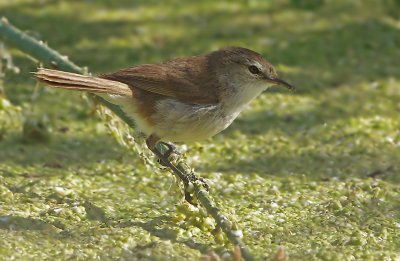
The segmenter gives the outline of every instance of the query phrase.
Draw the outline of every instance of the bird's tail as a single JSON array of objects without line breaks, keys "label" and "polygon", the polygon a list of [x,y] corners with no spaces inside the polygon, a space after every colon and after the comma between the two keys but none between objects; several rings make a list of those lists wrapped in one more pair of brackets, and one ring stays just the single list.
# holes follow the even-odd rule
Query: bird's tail
[{"label": "bird's tail", "polygon": [[91,76],[87,76],[78,74],[55,70],[41,68],[34,74],[38,80],[56,88],[60,88],[70,90],[86,91],[96,93],[103,93],[119,95],[128,96],[132,96],[132,91],[127,84],[116,81],[104,79],[97,77]]}]

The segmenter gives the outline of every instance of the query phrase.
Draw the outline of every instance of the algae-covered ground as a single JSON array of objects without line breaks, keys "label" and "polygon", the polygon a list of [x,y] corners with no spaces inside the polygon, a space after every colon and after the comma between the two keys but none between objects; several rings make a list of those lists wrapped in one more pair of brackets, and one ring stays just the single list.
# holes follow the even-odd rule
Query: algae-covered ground
[{"label": "algae-covered ground", "polygon": [[[287,255],[294,260],[400,260],[400,68],[400,7],[397,1],[323,1],[152,1],[100,1],[0,0],[0,14],[31,35],[44,41],[79,65],[86,66],[94,73],[110,71],[136,64],[155,62],[179,56],[205,53],[227,45],[239,45],[261,52],[275,65],[281,77],[298,86],[296,94],[275,88],[257,98],[226,131],[209,140],[185,145],[185,156],[199,174],[209,180],[212,196],[220,209],[243,230],[243,239],[257,259],[272,259],[279,246],[283,246]],[[11,47],[6,46],[20,72],[7,71],[2,85],[10,104],[3,98],[0,109],[0,260],[94,260],[198,260],[203,253],[212,250],[222,256],[233,248],[205,212],[184,204],[180,190],[171,174],[142,159],[135,150],[121,145],[93,111],[93,107],[80,94],[38,87],[30,74],[39,65]]]}]

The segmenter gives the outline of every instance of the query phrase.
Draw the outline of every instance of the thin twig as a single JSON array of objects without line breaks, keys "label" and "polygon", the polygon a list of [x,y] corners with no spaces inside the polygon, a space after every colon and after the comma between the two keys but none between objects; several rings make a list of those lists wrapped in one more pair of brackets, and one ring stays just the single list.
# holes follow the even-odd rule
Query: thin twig
[{"label": "thin twig", "polygon": [[[200,177],[198,177],[184,161],[180,160],[176,166],[172,165],[163,155],[161,152],[165,149],[163,144],[158,144],[154,152],[174,173],[177,176],[184,182],[185,186],[192,184],[194,189],[195,195],[200,203],[215,220],[217,224],[227,236],[232,243],[239,246],[245,260],[252,260],[254,259],[246,246],[241,239],[241,231],[234,225],[230,222],[226,216],[220,213],[220,211],[212,201],[209,195],[208,188]],[[6,18],[0,18],[0,39],[11,46],[16,48],[38,60],[46,66],[56,66],[58,69],[83,74],[85,70],[72,62],[67,57],[50,48],[48,45],[41,41],[36,40],[10,24]],[[94,95],[97,100],[112,111],[131,127],[134,127],[134,123],[118,106],[111,103],[98,96]]]}]

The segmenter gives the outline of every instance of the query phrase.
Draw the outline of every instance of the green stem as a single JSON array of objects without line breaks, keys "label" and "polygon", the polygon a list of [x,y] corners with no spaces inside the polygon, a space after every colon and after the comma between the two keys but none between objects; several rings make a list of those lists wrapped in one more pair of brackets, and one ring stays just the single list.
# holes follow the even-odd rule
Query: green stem
[{"label": "green stem", "polygon": [[[43,42],[31,37],[9,23],[7,19],[3,17],[0,20],[0,39],[6,43],[20,50],[38,60],[46,66],[55,67],[58,69],[83,74],[85,70],[67,59],[69,58],[52,49],[46,44]],[[95,96],[95,99],[107,107],[130,126],[133,127],[134,125],[133,121],[117,106],[105,100],[99,96]]]},{"label": "green stem", "polygon": [[246,245],[245,245],[241,239],[241,231],[237,228],[233,229],[232,225],[228,218],[220,212],[220,211],[210,199],[209,194],[204,188],[200,182],[195,182],[194,187],[196,194],[197,199],[199,200],[202,205],[212,217],[213,217],[217,224],[227,236],[230,241],[233,245],[237,245],[240,247],[242,256],[245,260],[249,261],[254,259],[250,251]]},{"label": "green stem", "polygon": [[[0,18],[0,39],[9,45],[14,47],[31,56],[41,62],[46,66],[57,67],[58,69],[82,74],[84,73],[84,69],[71,62],[67,57],[62,55],[48,46],[46,44],[31,37],[9,23],[6,18]],[[233,232],[238,229],[233,229],[231,224],[226,216],[222,215],[219,210],[211,200],[208,192],[204,188],[204,184],[200,181],[203,180],[191,172],[191,168],[183,161],[179,161],[176,168],[171,168],[178,177],[183,173],[193,185],[195,194],[198,200],[211,216],[215,219],[217,224],[223,231],[234,245],[239,245],[241,249],[243,257],[247,260],[252,260],[254,259],[247,248],[241,240],[240,236]],[[120,107],[109,102],[98,96],[94,95],[96,100],[97,100],[112,111],[131,127],[134,127],[134,123],[120,108]],[[163,154],[159,151],[163,151],[165,145],[160,144],[156,147],[161,156]],[[177,170],[181,172],[178,176]]]}]

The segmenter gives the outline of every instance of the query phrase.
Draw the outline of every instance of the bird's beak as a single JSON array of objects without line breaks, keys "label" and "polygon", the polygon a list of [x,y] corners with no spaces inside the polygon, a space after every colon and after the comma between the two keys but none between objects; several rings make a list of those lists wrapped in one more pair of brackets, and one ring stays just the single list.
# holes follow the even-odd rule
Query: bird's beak
[{"label": "bird's beak", "polygon": [[272,83],[276,83],[275,84],[283,86],[289,89],[290,90],[294,91],[295,90],[295,86],[290,84],[287,82],[281,79],[277,78],[266,78],[267,81]]}]

